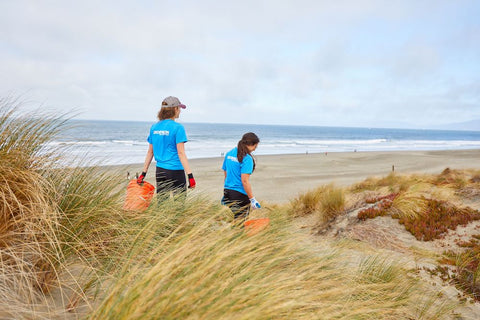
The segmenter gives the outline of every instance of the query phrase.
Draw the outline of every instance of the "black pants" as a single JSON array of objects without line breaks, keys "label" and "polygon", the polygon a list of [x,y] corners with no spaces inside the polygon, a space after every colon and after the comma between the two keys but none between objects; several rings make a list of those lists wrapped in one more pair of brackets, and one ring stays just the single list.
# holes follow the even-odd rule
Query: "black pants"
[{"label": "black pants", "polygon": [[225,205],[229,206],[234,214],[235,219],[241,218],[246,219],[248,216],[250,209],[250,201],[247,195],[237,191],[229,189],[224,189],[224,193],[223,200]]},{"label": "black pants", "polygon": [[185,174],[184,170],[170,170],[159,167],[156,167],[156,175],[157,193],[166,193],[172,191],[175,193],[184,192],[186,191],[186,181]]}]

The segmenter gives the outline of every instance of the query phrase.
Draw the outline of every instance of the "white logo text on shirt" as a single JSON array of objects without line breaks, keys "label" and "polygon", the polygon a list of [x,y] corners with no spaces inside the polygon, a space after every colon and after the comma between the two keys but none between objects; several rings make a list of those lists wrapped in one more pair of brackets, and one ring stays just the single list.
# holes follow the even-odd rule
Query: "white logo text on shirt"
[{"label": "white logo text on shirt", "polygon": [[152,132],[154,133],[152,134],[158,135],[169,136],[169,131],[163,130],[156,130]]}]

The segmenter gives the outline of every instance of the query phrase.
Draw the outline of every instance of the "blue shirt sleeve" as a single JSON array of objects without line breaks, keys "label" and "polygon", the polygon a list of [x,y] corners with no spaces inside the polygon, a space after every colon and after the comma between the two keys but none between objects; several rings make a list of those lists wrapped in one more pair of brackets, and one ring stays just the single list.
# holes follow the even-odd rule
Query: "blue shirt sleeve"
[{"label": "blue shirt sleeve", "polygon": [[244,158],[241,164],[241,174],[252,174],[253,170],[253,158],[249,155],[247,154]]},{"label": "blue shirt sleeve", "polygon": [[185,130],[183,126],[184,125],[180,125],[177,131],[176,136],[176,144],[189,141],[187,139],[187,138]]}]

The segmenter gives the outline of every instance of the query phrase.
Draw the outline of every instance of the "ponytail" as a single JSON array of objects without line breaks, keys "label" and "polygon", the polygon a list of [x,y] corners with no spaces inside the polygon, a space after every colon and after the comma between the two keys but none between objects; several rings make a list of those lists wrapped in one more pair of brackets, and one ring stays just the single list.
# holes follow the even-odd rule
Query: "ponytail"
[{"label": "ponytail", "polygon": [[247,146],[244,140],[240,140],[237,145],[238,152],[237,153],[237,158],[240,163],[244,160],[243,159],[248,152]]},{"label": "ponytail", "polygon": [[[237,147],[238,151],[237,154],[237,158],[240,163],[242,162],[244,158],[247,154],[251,155],[247,147],[248,146],[252,146],[258,144],[260,141],[258,137],[255,133],[251,132],[248,132],[243,135],[241,140],[238,142]],[[255,160],[253,160],[254,164],[254,170],[255,168]]]}]

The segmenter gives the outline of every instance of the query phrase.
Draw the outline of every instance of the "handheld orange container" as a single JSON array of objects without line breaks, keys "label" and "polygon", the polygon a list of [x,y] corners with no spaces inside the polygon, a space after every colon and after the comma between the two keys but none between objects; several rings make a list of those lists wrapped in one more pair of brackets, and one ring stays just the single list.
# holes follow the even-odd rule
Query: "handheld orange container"
[{"label": "handheld orange container", "polygon": [[269,218],[258,218],[260,219],[255,219],[249,220],[244,222],[244,227],[248,235],[250,236],[255,234],[266,228],[269,224],[270,220]]},{"label": "handheld orange container", "polygon": [[127,186],[127,192],[123,209],[128,210],[138,211],[142,211],[146,210],[149,206],[153,197],[155,188],[153,185],[145,181],[141,185],[137,183],[136,179],[132,179]]}]

